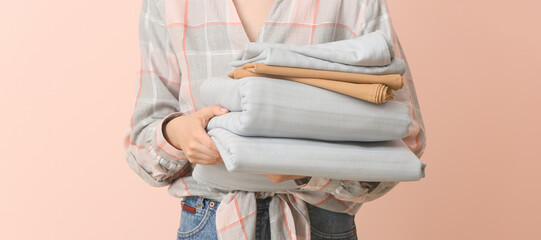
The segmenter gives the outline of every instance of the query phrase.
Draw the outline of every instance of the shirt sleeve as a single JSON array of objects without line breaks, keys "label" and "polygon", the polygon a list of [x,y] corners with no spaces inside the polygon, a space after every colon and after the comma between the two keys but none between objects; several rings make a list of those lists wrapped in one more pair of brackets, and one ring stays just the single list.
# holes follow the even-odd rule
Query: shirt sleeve
[{"label": "shirt sleeve", "polygon": [[124,134],[124,152],[128,165],[146,182],[152,186],[158,187],[168,185],[174,180],[187,174],[191,171],[191,166],[182,150],[171,145],[164,137],[164,127],[167,122],[176,117],[183,115],[179,105],[178,95],[180,90],[181,74],[179,64],[173,42],[171,39],[165,19],[164,6],[165,1],[143,0],[139,18],[139,36],[141,59],[141,68],[137,75],[134,96],[134,106],[130,122]]},{"label": "shirt sleeve", "polygon": [[426,146],[426,132],[421,113],[420,106],[417,96],[413,79],[409,64],[398,36],[394,29],[388,8],[385,0],[372,1],[372,5],[368,14],[365,26],[362,29],[362,34],[366,34],[378,30],[382,31],[391,40],[391,44],[395,58],[399,58],[405,61],[406,69],[403,75],[404,81],[404,87],[394,92],[395,97],[394,101],[400,102],[406,105],[409,109],[412,120],[410,125],[408,134],[402,139],[408,146],[413,153],[420,159]]},{"label": "shirt sleeve", "polygon": [[[408,134],[402,139],[408,146],[413,153],[420,159],[426,146],[426,133],[412,76],[409,65],[398,37],[393,28],[386,2],[385,0],[372,1],[368,9],[364,24],[359,34],[366,34],[378,30],[383,31],[391,40],[392,47],[394,52],[394,57],[400,58],[404,60],[406,65],[406,70],[403,75],[404,81],[404,87],[396,91],[394,100],[405,104],[409,108],[412,121],[410,125]],[[326,192],[343,201],[358,202],[365,202],[374,200],[384,195],[397,185],[400,182],[372,182],[352,181],[314,177],[300,189],[309,190],[317,190]]]}]

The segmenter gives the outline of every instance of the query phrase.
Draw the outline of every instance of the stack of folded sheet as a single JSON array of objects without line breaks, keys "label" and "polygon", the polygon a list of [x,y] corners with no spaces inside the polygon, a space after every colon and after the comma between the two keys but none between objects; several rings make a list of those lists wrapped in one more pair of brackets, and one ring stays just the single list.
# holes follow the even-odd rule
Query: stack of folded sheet
[{"label": "stack of folded sheet", "polygon": [[382,32],[377,31],[356,38],[307,46],[250,42],[231,65],[236,68],[226,76],[207,80],[200,87],[205,106],[217,104],[229,109],[229,113],[211,118],[206,129],[216,145],[224,161],[225,165],[196,165],[193,174],[194,179],[211,186],[231,190],[262,191],[288,190],[298,188],[292,181],[275,184],[260,174],[278,174],[311,176],[363,181],[416,181],[424,176],[425,163],[420,161],[401,139],[407,135],[411,119],[409,110],[405,104],[395,101],[393,91],[403,87],[402,75],[406,67],[402,59],[395,58],[389,41]]}]

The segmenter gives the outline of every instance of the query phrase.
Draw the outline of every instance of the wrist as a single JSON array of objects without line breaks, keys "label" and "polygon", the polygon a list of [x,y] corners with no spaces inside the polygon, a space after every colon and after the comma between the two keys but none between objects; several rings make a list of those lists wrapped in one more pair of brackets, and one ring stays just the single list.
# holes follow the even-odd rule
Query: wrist
[{"label": "wrist", "polygon": [[175,124],[178,122],[172,120],[178,120],[179,117],[181,117],[182,116],[177,116],[177,117],[172,118],[165,121],[162,127],[162,132],[166,141],[171,145],[179,150],[182,150],[175,136]]}]

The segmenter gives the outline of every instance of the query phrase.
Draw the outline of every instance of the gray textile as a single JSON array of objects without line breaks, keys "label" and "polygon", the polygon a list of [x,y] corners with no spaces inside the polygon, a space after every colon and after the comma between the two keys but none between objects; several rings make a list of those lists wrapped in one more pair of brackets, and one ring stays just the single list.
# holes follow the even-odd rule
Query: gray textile
[{"label": "gray textile", "polygon": [[255,62],[270,65],[305,68],[356,73],[373,74],[404,74],[406,69],[406,65],[403,59],[395,58],[391,45],[385,34],[380,31],[376,31],[356,38],[304,46],[300,46],[280,43],[273,43],[253,42],[247,43],[245,47],[237,56],[237,60],[230,62],[231,67],[240,67],[245,64]]},{"label": "gray textile", "polygon": [[[420,161],[402,140],[375,142],[332,142],[315,140],[291,138],[247,137],[240,136],[220,128],[215,128],[208,132],[218,149],[228,171],[232,173],[240,173],[300,175],[332,178],[348,180],[369,181],[415,181],[424,177],[425,163]],[[229,180],[233,181],[235,177],[231,175]],[[240,184],[243,179],[238,179]]]},{"label": "gray textile", "polygon": [[314,139],[332,141],[380,141],[400,139],[408,134],[408,128],[412,120],[407,106],[403,103],[391,100],[381,104],[373,103],[317,87],[293,81],[263,77],[247,77],[240,79],[233,79],[226,77],[210,79],[201,85],[201,95],[203,99],[204,105],[218,104],[229,109],[229,113],[211,118],[207,125],[207,131],[216,128],[224,128],[236,134],[245,136],[284,137]]},{"label": "gray textile", "polygon": [[268,191],[293,190],[299,189],[295,182],[291,180],[278,183],[275,183],[266,177],[260,174],[240,173],[228,172],[224,164],[212,165],[201,165],[197,164],[192,172],[192,176],[197,182],[217,189],[228,190],[259,191]]}]

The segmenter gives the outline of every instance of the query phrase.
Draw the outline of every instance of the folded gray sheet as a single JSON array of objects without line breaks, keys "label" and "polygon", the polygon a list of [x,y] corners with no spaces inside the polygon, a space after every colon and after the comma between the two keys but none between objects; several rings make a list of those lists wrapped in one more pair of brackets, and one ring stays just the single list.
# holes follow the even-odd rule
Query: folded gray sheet
[{"label": "folded gray sheet", "polygon": [[199,183],[215,188],[225,190],[261,191],[268,191],[291,190],[299,189],[295,182],[291,180],[278,183],[273,182],[266,177],[260,174],[240,173],[228,172],[224,164],[217,165],[196,165],[192,173],[192,177]]},{"label": "folded gray sheet", "polygon": [[278,43],[251,42],[246,44],[244,49],[239,53],[235,61],[230,62],[230,66],[235,67],[240,67],[245,64],[255,62],[270,65],[305,68],[324,70],[370,74],[404,74],[406,67],[405,62],[399,58],[395,58],[390,42],[382,31],[376,31],[355,38],[311,45],[294,45]]},{"label": "folded gray sheet", "polygon": [[332,142],[315,140],[292,138],[246,137],[237,135],[221,128],[214,128],[208,132],[218,149],[228,171],[232,173],[243,173],[262,174],[266,173],[292,175],[315,176],[349,180],[368,181],[415,181],[424,177],[425,163],[420,161],[402,140],[397,140],[377,142]]},{"label": "folded gray sheet", "polygon": [[211,118],[206,129],[223,128],[236,134],[245,136],[283,137],[315,139],[333,141],[380,141],[400,139],[408,134],[408,128],[412,120],[408,109],[405,104],[392,100],[379,104],[373,103],[317,87],[297,82],[279,79],[263,77],[247,77],[240,79],[232,79],[228,77],[223,77],[206,80],[200,87],[204,106],[218,104],[229,109],[229,113]]}]

